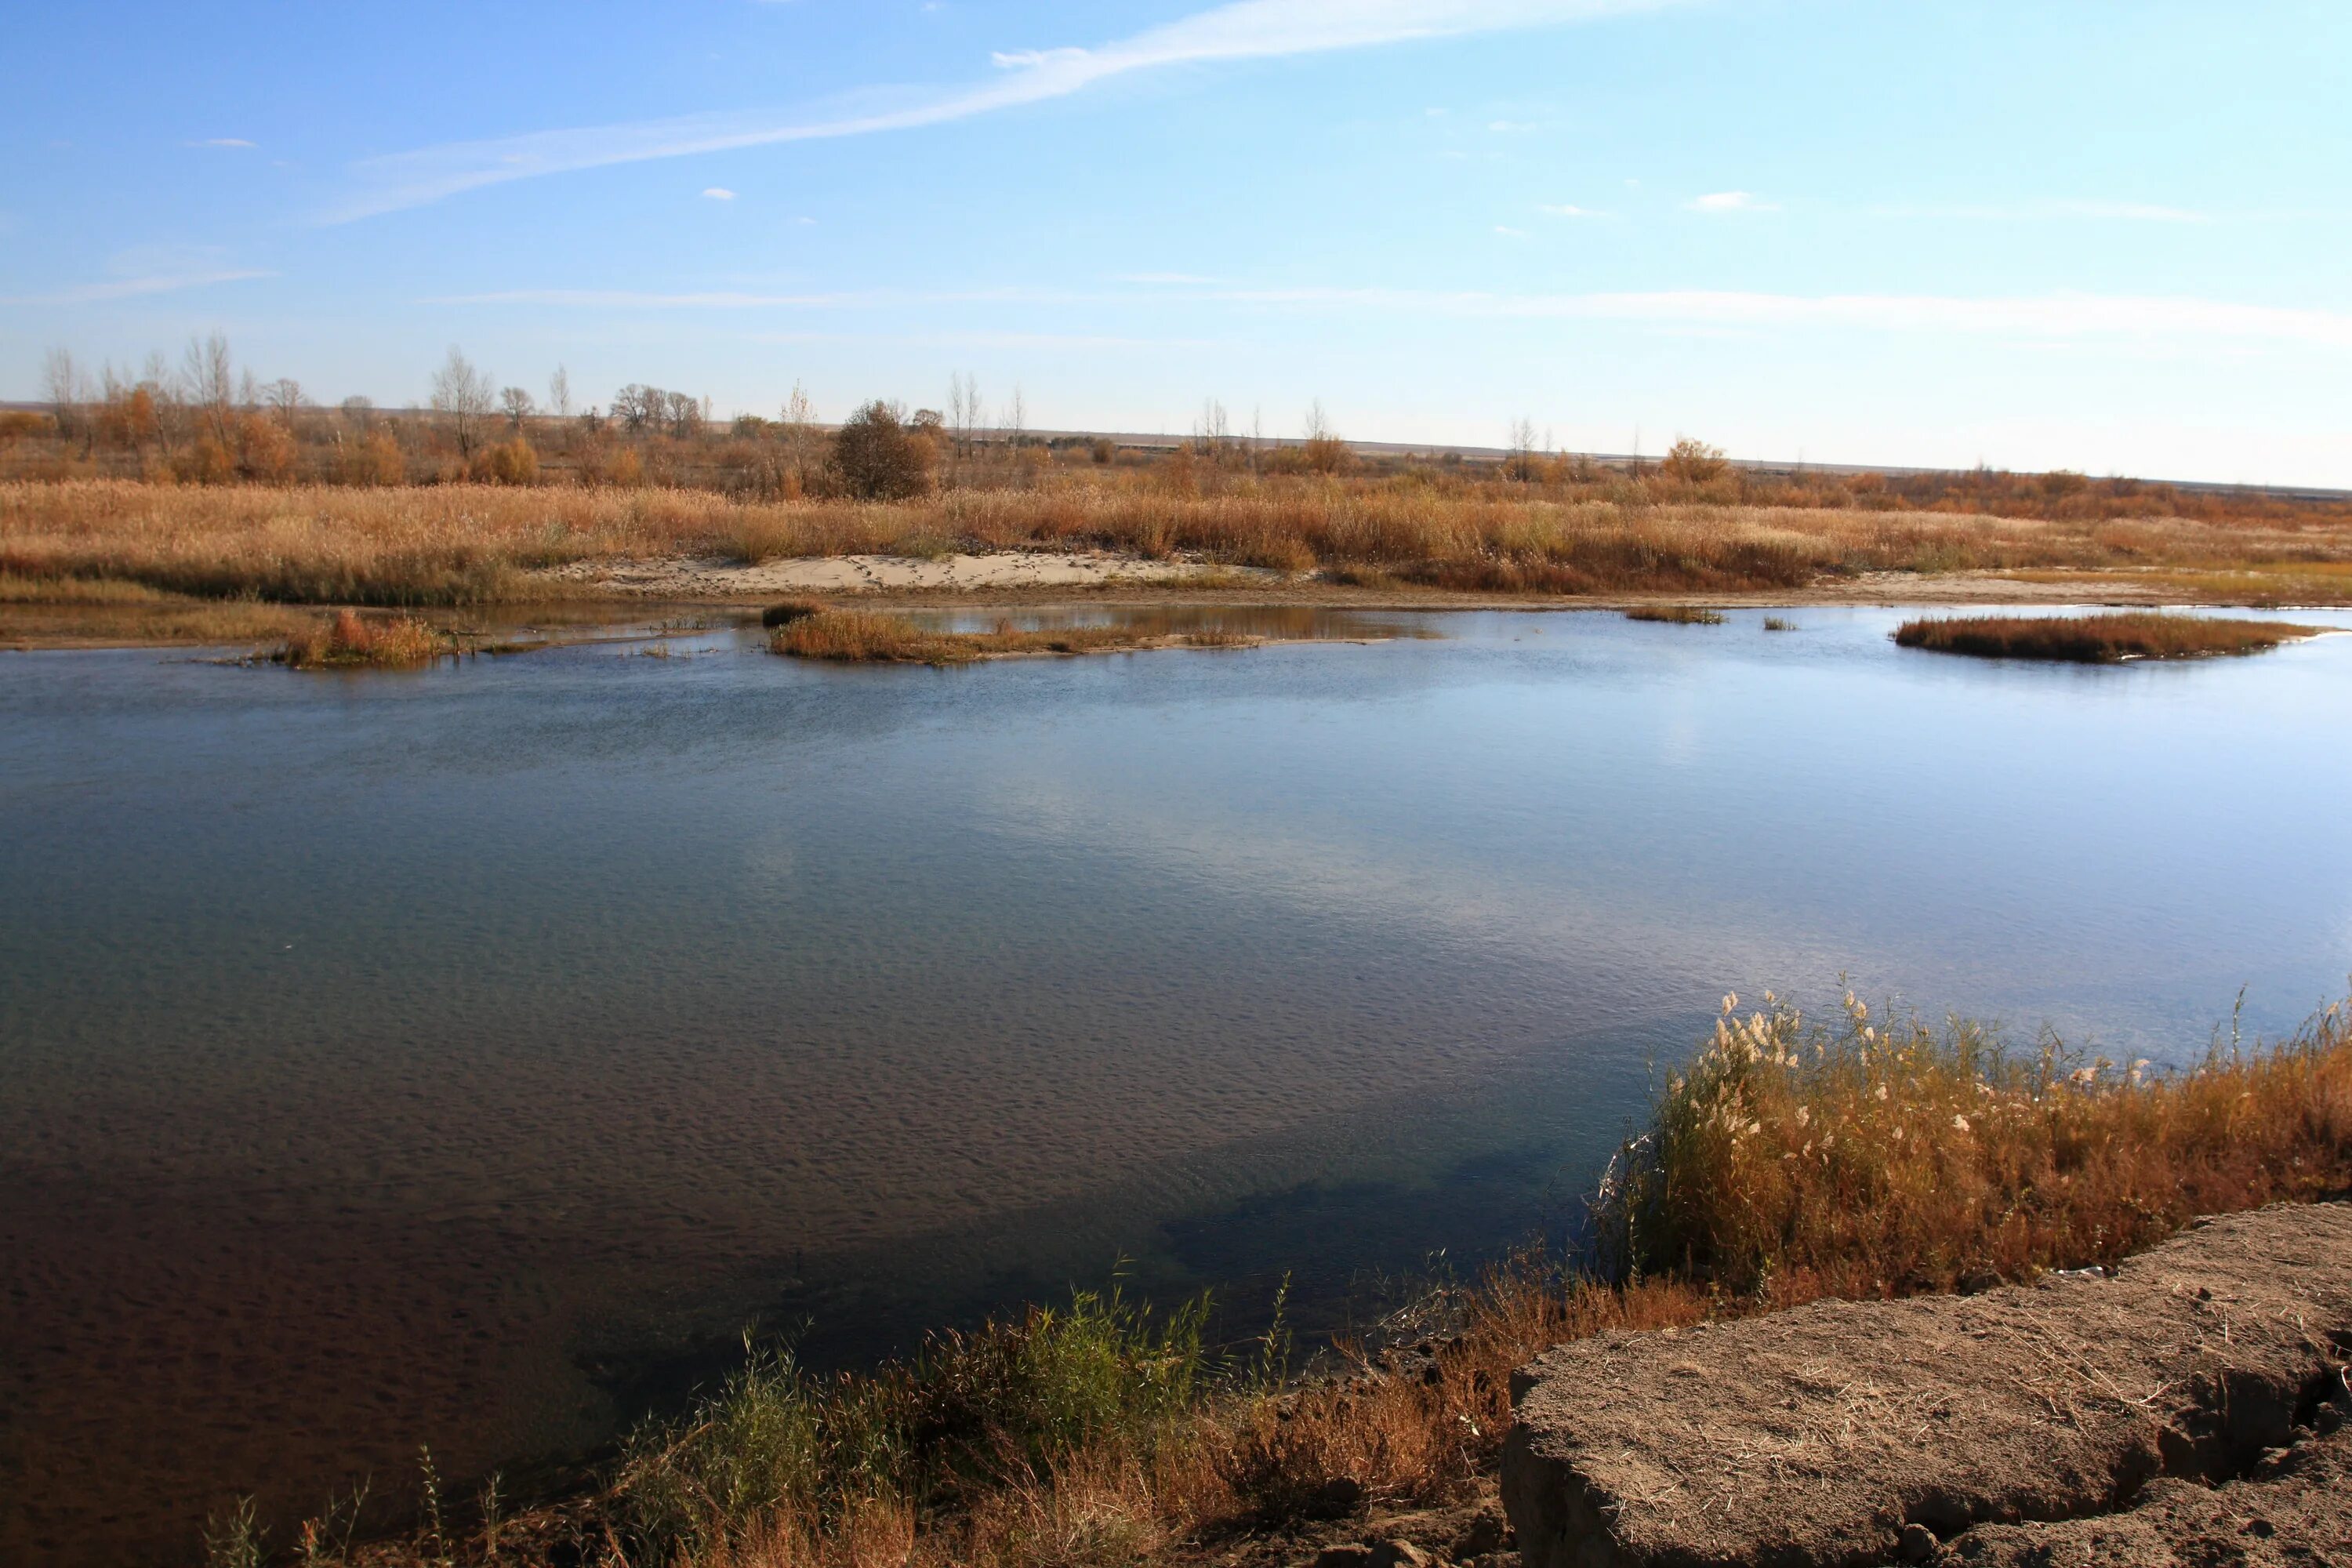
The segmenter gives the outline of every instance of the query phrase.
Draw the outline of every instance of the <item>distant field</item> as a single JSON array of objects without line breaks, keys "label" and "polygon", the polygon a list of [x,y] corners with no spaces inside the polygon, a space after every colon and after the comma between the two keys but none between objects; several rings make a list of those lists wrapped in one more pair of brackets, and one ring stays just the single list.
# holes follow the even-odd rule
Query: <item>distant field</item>
[{"label": "distant field", "polygon": [[2158,510],[2133,518],[1915,510],[1839,490],[1839,505],[1765,504],[1731,481],[1701,484],[1645,479],[1525,483],[1421,472],[1256,476],[1161,461],[1145,466],[1046,465],[1017,483],[956,485],[900,500],[749,499],[709,489],[461,483],[375,487],[171,484],[117,479],[0,482],[0,564],[16,601],[125,601],[144,591],[209,600],[429,606],[594,596],[594,589],[539,575],[576,563],[694,558],[748,563],[802,557],[1083,549],[1261,569],[1361,588],[1511,595],[1801,595],[1868,574],[2011,574],[2022,598],[2061,591],[2257,604],[2352,602],[2352,510],[2267,501],[2241,514]]}]

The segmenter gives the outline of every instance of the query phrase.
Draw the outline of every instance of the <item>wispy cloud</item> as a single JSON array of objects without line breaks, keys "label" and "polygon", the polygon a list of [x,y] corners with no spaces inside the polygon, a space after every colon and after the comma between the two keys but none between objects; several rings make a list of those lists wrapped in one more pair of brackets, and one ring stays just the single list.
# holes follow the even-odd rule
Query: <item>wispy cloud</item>
[{"label": "wispy cloud", "polygon": [[1685,205],[1689,210],[1705,213],[1767,212],[1779,210],[1777,205],[1763,201],[1750,193],[1739,189],[1701,195]]},{"label": "wispy cloud", "polygon": [[1209,297],[1235,302],[1295,307],[1360,308],[1475,317],[1575,319],[1658,322],[1670,325],[1759,328],[1814,326],[1890,331],[1924,331],[2061,340],[2092,337],[2285,342],[2352,349],[2352,313],[2165,296],[2054,295],[1992,298],[1888,294],[1805,296],[1754,292],[1695,290],[1535,295],[1383,289],[1294,289],[1223,291]]},{"label": "wispy cloud", "polygon": [[0,305],[56,305],[90,303],[165,293],[277,276],[273,271],[236,269],[116,279],[76,286],[47,293],[0,298]]},{"label": "wispy cloud", "polygon": [[736,193],[729,188],[714,186],[704,189],[700,195],[705,198],[723,202],[730,202],[736,199]]},{"label": "wispy cloud", "polygon": [[1494,226],[1494,231],[1496,235],[1510,237],[1525,237],[1528,231],[1517,227],[1498,224]]},{"label": "wispy cloud", "polygon": [[2054,219],[2196,224],[2212,222],[2210,214],[2176,206],[2111,201],[2060,200],[2012,205],[1889,205],[1873,208],[1875,216],[1968,221],[2023,222]]},{"label": "wispy cloud", "polygon": [[975,85],[862,100],[864,105],[795,115],[710,115],[545,132],[429,148],[363,161],[353,167],[358,187],[321,216],[322,222],[341,222],[431,203],[469,190],[535,176],[655,159],[924,127],[1060,98],[1125,74],[1180,65],[1294,56],[1475,33],[1565,24],[1675,5],[1685,0],[1237,0],[1104,46],[1002,51],[992,57],[999,75]]},{"label": "wispy cloud", "polygon": [[225,137],[205,139],[188,142],[185,146],[236,150],[250,150],[256,147],[257,143],[247,139]]},{"label": "wispy cloud", "polygon": [[2053,342],[2086,339],[2274,342],[2352,350],[2352,312],[2164,296],[2046,295],[1995,297],[1887,294],[1799,295],[1727,290],[1530,293],[1328,287],[1259,288],[1213,284],[1177,274],[1138,274],[1120,281],[1149,286],[1149,292],[1013,289],[941,291],[877,290],[792,293],[716,291],[666,293],[592,289],[522,289],[439,297],[418,303],[645,310],[866,310],[942,304],[1163,308],[1171,301],[1284,310],[1365,310],[1392,316],[1622,321],[1682,329],[1752,330],[1811,328],[1986,336]]},{"label": "wispy cloud", "polygon": [[1132,284],[1170,286],[1205,285],[1215,283],[1217,279],[1205,276],[1178,272],[1142,272],[1119,275],[1115,280]]},{"label": "wispy cloud", "polygon": [[1570,218],[1594,218],[1611,216],[1603,212],[1570,204],[1540,205],[1537,210],[1549,216]]}]

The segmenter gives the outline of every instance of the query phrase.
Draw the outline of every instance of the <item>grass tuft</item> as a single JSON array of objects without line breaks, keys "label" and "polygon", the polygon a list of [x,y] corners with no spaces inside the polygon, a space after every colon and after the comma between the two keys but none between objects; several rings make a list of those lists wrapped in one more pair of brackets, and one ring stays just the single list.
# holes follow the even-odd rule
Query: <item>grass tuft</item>
[{"label": "grass tuft", "polygon": [[1701,607],[1684,605],[1635,605],[1623,611],[1625,618],[1633,621],[1682,625],[1723,625],[1727,617],[1719,612]]},{"label": "grass tuft", "polygon": [[1728,995],[1711,1043],[1665,1087],[1644,1133],[1621,1153],[1597,1200],[1604,1253],[1614,1278],[1674,1277],[1738,1297],[1874,1296],[1949,1288],[1979,1275],[2016,1279],[2043,1268],[2105,1263],[2161,1239],[2191,1216],[2342,1192],[2352,1185],[2352,1036],[2341,1004],[2273,1049],[2248,1051],[2218,1043],[2197,1066],[2177,1072],[2080,1056],[2052,1037],[2021,1052],[1981,1026],[1957,1021],[1935,1028],[1914,1018],[1874,1023],[1866,1004],[1849,994],[1834,1026],[1814,1024],[1768,994],[1765,1007],[1741,1018]]},{"label": "grass tuft", "polygon": [[417,668],[455,651],[450,639],[417,618],[404,616],[373,622],[346,608],[292,635],[273,658],[278,662],[298,669],[367,668]]},{"label": "grass tuft", "polygon": [[1921,618],[1904,623],[1892,636],[1900,647],[1984,658],[2005,658],[2106,664],[2141,658],[2168,659],[2248,654],[2270,649],[2286,641],[2321,634],[2324,628],[2283,622],[2213,618],[2141,611],[2073,616],[1983,616]]}]

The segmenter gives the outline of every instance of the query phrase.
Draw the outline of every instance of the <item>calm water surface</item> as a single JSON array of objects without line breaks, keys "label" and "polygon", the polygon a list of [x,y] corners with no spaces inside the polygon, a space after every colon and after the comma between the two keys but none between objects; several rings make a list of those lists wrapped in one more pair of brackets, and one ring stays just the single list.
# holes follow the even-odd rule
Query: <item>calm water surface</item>
[{"label": "calm water surface", "polygon": [[[1428,638],[913,669],[818,667],[770,657],[751,633],[574,647],[404,676],[309,676],[123,652],[6,656],[0,680],[0,1560],[70,1563],[186,1552],[203,1515],[244,1489],[301,1509],[362,1472],[399,1488],[420,1441],[457,1475],[583,1451],[755,1316],[838,1358],[899,1345],[921,1325],[1099,1278],[1122,1256],[1143,1289],[1219,1285],[1244,1311],[1286,1268],[1326,1321],[1369,1273],[1475,1256],[1553,1221],[1645,1099],[1648,1063],[1684,1053],[1726,989],[1885,994],[2175,1060],[2200,1048],[2243,985],[2250,1026],[2288,1028],[2352,971],[2352,637],[2197,666],[2079,668],[1968,662],[1893,648],[1894,611],[1813,609],[1795,631],[1636,625],[1600,614],[1412,617]],[[1324,613],[1309,629],[1352,636],[1403,623]]]}]

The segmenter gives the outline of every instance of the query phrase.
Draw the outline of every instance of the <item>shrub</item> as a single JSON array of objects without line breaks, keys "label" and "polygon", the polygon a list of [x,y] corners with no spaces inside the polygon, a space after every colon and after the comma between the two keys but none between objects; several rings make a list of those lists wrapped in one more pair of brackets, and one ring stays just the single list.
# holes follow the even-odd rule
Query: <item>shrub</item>
[{"label": "shrub", "polygon": [[273,658],[293,668],[415,668],[451,651],[448,640],[424,622],[409,616],[373,622],[346,608],[290,637]]},{"label": "shrub", "polygon": [[298,451],[292,436],[279,424],[257,413],[247,413],[240,417],[235,429],[238,447],[236,470],[243,478],[267,483],[281,483],[292,476]]},{"label": "shrub", "polygon": [[1674,444],[1661,463],[1661,471],[1669,479],[1682,484],[1703,484],[1722,476],[1727,466],[1723,450],[1693,438],[1684,437]]},{"label": "shrub", "polygon": [[469,465],[469,476],[478,482],[520,486],[536,483],[538,474],[537,455],[526,438],[519,435],[505,442],[483,447],[476,453]]},{"label": "shrub", "polygon": [[404,459],[396,440],[389,431],[380,429],[357,441],[338,444],[332,469],[336,483],[360,487],[394,486],[403,483],[405,478]]},{"label": "shrub", "polygon": [[935,451],[929,439],[904,427],[890,407],[877,399],[859,408],[841,427],[834,438],[831,464],[847,493],[860,500],[902,500],[922,495],[930,489]]},{"label": "shrub", "polygon": [[200,437],[173,458],[172,468],[174,476],[184,482],[202,485],[226,485],[237,478],[236,459],[222,443],[207,433]]},{"label": "shrub", "polygon": [[47,414],[26,410],[0,410],[0,440],[10,441],[55,433],[55,422]]},{"label": "shrub", "polygon": [[1721,613],[1699,607],[1684,605],[1637,605],[1624,610],[1624,617],[1632,621],[1684,625],[1722,625],[1727,619]]}]

